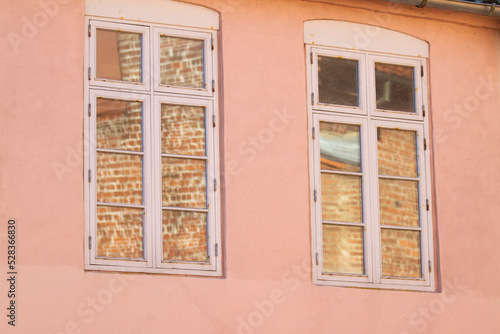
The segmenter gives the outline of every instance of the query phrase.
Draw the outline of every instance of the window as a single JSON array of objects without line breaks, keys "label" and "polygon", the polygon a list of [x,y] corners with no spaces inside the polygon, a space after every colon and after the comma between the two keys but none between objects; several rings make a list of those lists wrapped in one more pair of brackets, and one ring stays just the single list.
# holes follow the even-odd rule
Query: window
[{"label": "window", "polygon": [[[95,270],[139,272],[207,276],[220,276],[222,272],[219,252],[221,245],[220,201],[218,191],[219,161],[217,53],[217,34],[218,16],[203,8],[166,1],[154,2],[155,7],[130,3],[126,13],[111,1],[87,1],[88,23],[85,122],[85,129],[88,148],[85,161],[87,232],[86,269]],[[175,19],[176,15],[183,20],[181,27]],[[152,10],[166,13],[163,18]]]},{"label": "window", "polygon": [[429,150],[427,146],[428,126],[426,83],[426,61],[428,50],[427,44],[412,37],[379,28],[368,43],[356,43],[356,34],[367,29],[364,25],[330,21],[310,21],[305,24],[305,38],[308,57],[309,117],[310,124],[311,194],[313,265],[313,276],[315,284],[430,291],[434,289],[432,228]]}]

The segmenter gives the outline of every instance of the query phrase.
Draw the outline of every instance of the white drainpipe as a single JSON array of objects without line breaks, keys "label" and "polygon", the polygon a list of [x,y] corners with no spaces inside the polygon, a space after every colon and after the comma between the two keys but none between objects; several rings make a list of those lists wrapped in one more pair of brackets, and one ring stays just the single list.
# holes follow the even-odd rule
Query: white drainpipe
[{"label": "white drainpipe", "polygon": [[426,7],[457,11],[480,15],[496,17],[500,17],[500,11],[495,4],[478,3],[461,1],[445,0],[385,0],[390,2],[414,5],[420,8]]}]

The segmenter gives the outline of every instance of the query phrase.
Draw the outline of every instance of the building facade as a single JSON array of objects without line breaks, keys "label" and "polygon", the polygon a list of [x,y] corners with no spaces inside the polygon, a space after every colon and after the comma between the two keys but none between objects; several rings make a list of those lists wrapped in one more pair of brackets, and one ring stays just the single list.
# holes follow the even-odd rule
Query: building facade
[{"label": "building facade", "polygon": [[[7,333],[338,333],[497,333],[500,296],[498,254],[500,183],[500,47],[500,19],[456,10],[414,6],[401,1],[197,0],[182,2],[166,0],[26,0],[2,3],[0,26],[0,89],[2,98],[0,163],[1,253],[5,277],[0,284],[5,317],[0,326]],[[475,10],[493,6],[468,3]]]}]

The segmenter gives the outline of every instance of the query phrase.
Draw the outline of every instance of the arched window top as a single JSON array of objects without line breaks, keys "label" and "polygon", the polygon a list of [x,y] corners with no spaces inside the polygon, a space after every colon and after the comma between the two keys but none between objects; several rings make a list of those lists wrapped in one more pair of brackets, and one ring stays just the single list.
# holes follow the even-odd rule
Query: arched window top
[{"label": "arched window top", "polygon": [[406,34],[375,26],[363,24],[342,21],[326,20],[313,20],[304,22],[304,40],[306,44],[311,44],[359,50],[425,58],[429,58],[429,47],[428,43],[415,37]]},{"label": "arched window top", "polygon": [[85,15],[98,16],[109,18],[123,19],[176,25],[187,27],[218,30],[219,28],[219,15],[217,12],[204,7],[168,0],[145,0],[141,1],[133,0],[86,0],[85,7]]}]

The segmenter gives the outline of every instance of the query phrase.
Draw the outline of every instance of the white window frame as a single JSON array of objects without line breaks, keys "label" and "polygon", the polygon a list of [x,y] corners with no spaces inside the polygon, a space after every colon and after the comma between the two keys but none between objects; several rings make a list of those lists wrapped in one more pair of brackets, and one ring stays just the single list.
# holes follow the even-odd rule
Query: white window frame
[{"label": "white window frame", "polygon": [[369,99],[372,104],[369,109],[372,116],[377,116],[386,118],[408,120],[416,120],[423,121],[423,103],[422,98],[416,98],[419,96],[423,97],[422,93],[423,87],[421,72],[425,71],[425,62],[420,59],[416,59],[408,57],[405,58],[396,56],[391,57],[378,55],[368,55],[367,68],[369,80],[368,84],[370,88],[375,88],[375,63],[385,63],[413,67],[414,85],[415,97],[414,113],[396,111],[379,109],[376,108],[376,94],[375,89],[371,89]]},{"label": "white window frame", "polygon": [[[428,105],[426,67],[428,55],[428,44],[413,37],[385,29],[347,22],[323,20],[307,21],[304,28],[304,39],[306,44],[307,66],[309,137],[310,181],[313,283],[320,285],[422,291],[435,291],[434,254],[432,215],[430,155],[428,114],[424,115]],[[364,182],[362,183],[363,221],[365,229],[364,240],[365,275],[338,274],[324,273],[323,268],[323,254],[321,192],[321,184],[319,136],[319,121],[360,125],[360,136],[362,171]],[[381,242],[380,238],[381,228],[379,221],[379,184],[377,146],[377,127],[416,131],[418,163],[420,228],[402,228],[406,230],[419,230],[421,234],[421,263],[422,277],[417,279],[397,277],[382,277]],[[317,103],[318,89],[317,54],[340,56],[350,59],[365,59],[360,64],[360,83],[366,82],[366,87],[360,87],[360,92],[365,88],[366,99],[361,111],[356,108],[324,105]],[[416,109],[414,114],[399,112],[377,110],[375,103],[375,74],[374,63],[379,62],[414,66]],[[360,29],[378,29],[379,34],[374,37],[369,45],[355,47],[355,36]]]},{"label": "white window frame", "polygon": [[[137,25],[123,24],[112,21],[104,21],[92,19],[88,22],[90,29],[90,35],[94,37],[89,46],[90,50],[90,71],[88,72],[90,79],[90,86],[96,86],[105,87],[113,89],[121,89],[137,91],[150,91],[150,34],[149,27],[145,26]],[[142,34],[142,66],[141,70],[143,81],[142,83],[138,83],[112,80],[109,79],[97,78],[96,71],[96,38],[95,39],[97,29],[114,30],[124,32],[138,33]]]},{"label": "white window frame", "polygon": [[212,81],[208,79],[213,77],[212,68],[212,51],[211,53],[213,35],[209,32],[202,32],[195,30],[179,29],[175,29],[155,27],[153,30],[154,50],[154,72],[158,74],[160,66],[160,54],[159,43],[161,35],[166,35],[174,37],[186,38],[200,40],[204,42],[204,50],[205,88],[193,88],[174,86],[161,85],[159,76],[153,76],[153,82],[155,91],[170,93],[186,94],[200,96],[213,96],[214,92],[212,85]]},{"label": "white window frame", "polygon": [[[362,70],[365,68],[366,56],[361,53],[355,53],[336,49],[316,47],[314,52],[310,54],[312,71],[312,89],[313,109],[317,110],[336,111],[357,114],[366,114],[366,107],[367,95],[365,87],[367,78],[366,73]],[[336,105],[320,103],[319,98],[320,98],[319,91],[318,60],[318,56],[323,56],[335,58],[339,58],[358,61],[358,69],[359,105],[358,107],[350,106]]]},{"label": "white window frame", "polygon": [[[166,0],[147,0],[147,4],[142,2],[123,0],[87,0],[86,4],[85,59],[84,121],[85,155],[84,163],[85,177],[85,270],[93,270],[217,277],[222,277],[221,212],[220,193],[218,185],[220,177],[219,138],[219,97],[217,52],[218,48],[217,40],[219,19],[218,14],[205,8]],[[144,163],[143,167],[144,225],[144,260],[98,258],[96,254],[96,212],[97,204],[96,179],[96,101],[98,97],[136,101],[143,101],[143,131]],[[207,262],[162,262],[161,179],[160,115],[162,102],[174,104],[200,106],[205,108],[206,158],[208,162],[206,170],[207,206]],[[155,84],[155,78],[159,76],[157,63],[159,48],[157,33],[167,33],[172,35],[205,40],[205,78],[207,85],[206,89],[165,88]],[[143,34],[143,84],[97,79],[95,77],[95,44],[96,28],[119,29],[124,31],[139,32]],[[157,15],[160,8],[167,15]],[[87,179],[87,172],[91,174],[90,183]]]}]

